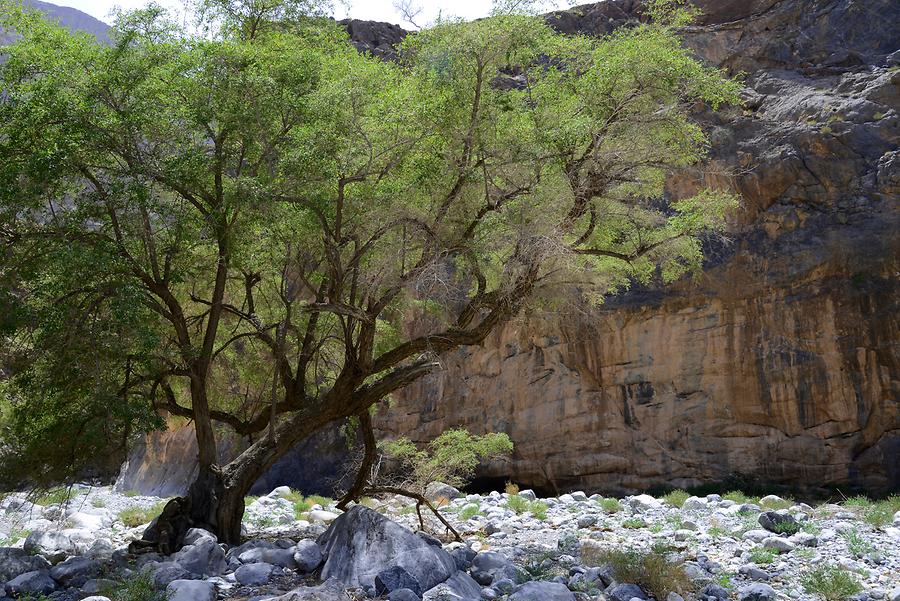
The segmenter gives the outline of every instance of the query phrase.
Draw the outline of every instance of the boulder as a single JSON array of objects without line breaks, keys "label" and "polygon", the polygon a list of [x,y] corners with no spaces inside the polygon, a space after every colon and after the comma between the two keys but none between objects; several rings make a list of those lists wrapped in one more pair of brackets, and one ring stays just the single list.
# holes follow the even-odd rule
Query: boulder
[{"label": "boulder", "polygon": [[293,558],[298,570],[303,574],[312,572],[321,565],[323,558],[322,549],[315,541],[309,540],[303,540],[298,543],[294,549]]},{"label": "boulder", "polygon": [[24,550],[29,554],[34,555],[41,555],[54,564],[58,563],[77,552],[74,542],[66,534],[56,531],[42,531],[38,530],[31,533],[27,536],[23,546]]},{"label": "boulder", "polygon": [[759,524],[766,530],[778,534],[793,535],[800,531],[800,525],[789,513],[783,512],[768,511],[761,514],[758,519]]},{"label": "boulder", "polygon": [[377,595],[386,595],[395,590],[402,589],[407,589],[411,590],[421,597],[422,590],[418,581],[403,568],[398,566],[393,566],[377,574],[374,580],[375,591]]},{"label": "boulder", "polygon": [[739,601],[775,601],[777,595],[774,589],[770,585],[759,583],[755,583],[741,588],[738,592],[738,597]]},{"label": "boulder", "polygon": [[252,563],[240,567],[233,573],[238,583],[247,586],[259,586],[267,583],[276,567],[271,564],[265,563]]},{"label": "boulder", "polygon": [[205,581],[195,580],[175,580],[169,584],[166,590],[166,597],[167,601],[216,601],[216,589],[213,583]]},{"label": "boulder", "polygon": [[421,601],[422,597],[418,595],[413,591],[409,589],[397,589],[389,594],[387,597],[388,601]]},{"label": "boulder", "polygon": [[191,545],[186,546],[171,556],[171,560],[178,564],[190,573],[202,576],[215,576],[221,574],[225,569],[227,565],[224,552],[214,539],[203,537]]},{"label": "boulder", "polygon": [[427,590],[448,579],[456,570],[455,562],[446,551],[428,544],[412,532],[382,515],[361,505],[357,505],[338,517],[329,528],[317,541],[327,558],[322,568],[322,579],[335,578],[347,586],[372,587],[377,574],[393,566],[403,567],[414,577],[423,590]]},{"label": "boulder", "polygon": [[75,587],[79,588],[85,584],[88,580],[99,575],[101,570],[100,563],[95,560],[84,557],[72,557],[53,567],[49,572],[50,576],[63,587],[68,588]]},{"label": "boulder", "polygon": [[509,601],[575,601],[575,596],[565,585],[554,582],[543,582],[535,581],[526,583],[520,587],[510,596]]},{"label": "boulder", "polygon": [[627,583],[622,583],[611,587],[605,592],[608,598],[612,601],[629,601],[634,598],[635,598],[647,601],[649,598],[640,587],[635,584]]},{"label": "boulder", "polygon": [[497,552],[490,551],[477,554],[472,562],[470,572],[474,580],[483,586],[489,586],[496,580],[504,578],[516,579],[516,570],[513,563],[503,555]]},{"label": "boulder", "polygon": [[297,564],[295,560],[295,549],[285,549],[274,547],[256,547],[243,552],[238,555],[239,561],[244,564],[257,563],[267,563],[287,568],[294,568]]},{"label": "boulder", "polygon": [[341,582],[334,578],[330,578],[320,585],[315,587],[302,587],[276,598],[271,599],[270,601],[346,601],[347,597],[345,593],[345,588]]},{"label": "boulder", "polygon": [[172,582],[176,580],[188,580],[194,577],[191,573],[179,564],[171,561],[159,563],[149,568],[151,575],[151,579],[157,589],[164,589]]},{"label": "boulder", "polygon": [[7,594],[14,597],[37,597],[50,594],[57,588],[55,581],[51,578],[47,570],[37,570],[22,574],[6,583],[5,588]]},{"label": "boulder", "polygon": [[442,583],[426,591],[423,597],[424,601],[480,601],[482,590],[478,584],[469,575],[464,572],[456,572],[454,575]]},{"label": "boulder", "polygon": [[452,500],[463,497],[463,495],[459,490],[452,486],[439,481],[435,481],[427,485],[424,496],[432,503],[446,502]]},{"label": "boulder", "polygon": [[19,548],[5,548],[0,548],[0,583],[11,580],[24,573],[39,570],[45,570],[50,568],[49,562],[44,558],[40,556],[33,556],[23,549]]}]

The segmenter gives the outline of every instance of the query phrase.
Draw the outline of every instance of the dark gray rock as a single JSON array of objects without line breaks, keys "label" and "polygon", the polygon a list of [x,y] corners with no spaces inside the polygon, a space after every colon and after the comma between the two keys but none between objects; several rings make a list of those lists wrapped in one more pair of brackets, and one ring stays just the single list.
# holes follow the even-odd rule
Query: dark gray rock
[{"label": "dark gray rock", "polygon": [[225,569],[227,565],[224,552],[214,539],[203,537],[192,545],[186,546],[171,556],[171,560],[180,565],[190,573],[202,576],[215,576],[221,574]]},{"label": "dark gray rock", "polygon": [[57,587],[56,583],[50,576],[48,570],[36,570],[38,571],[27,572],[16,577],[6,583],[5,587],[6,593],[13,597],[21,597],[47,595],[55,591]]},{"label": "dark gray rock", "polygon": [[477,554],[474,550],[467,546],[460,546],[449,551],[450,556],[452,557],[458,569],[463,571],[468,570],[471,566],[473,561]]},{"label": "dark gray rock", "polygon": [[483,586],[489,586],[496,580],[503,578],[516,579],[516,570],[514,564],[503,555],[497,552],[489,551],[477,554],[474,559],[470,571],[473,579]]},{"label": "dark gray rock", "polygon": [[738,592],[738,597],[739,601],[773,601],[778,597],[775,591],[770,585],[759,583],[755,583],[741,588]]},{"label": "dark gray rock", "polygon": [[402,589],[408,589],[414,591],[420,598],[423,592],[419,583],[408,571],[396,565],[377,574],[374,580],[376,594],[381,595],[385,595],[395,590]]},{"label": "dark gray rock", "polygon": [[398,589],[392,592],[387,596],[388,601],[421,601],[422,597],[409,589]]},{"label": "dark gray rock", "polygon": [[482,588],[469,575],[464,572],[457,572],[444,582],[433,588],[426,591],[423,597],[424,601],[480,601],[482,597]]},{"label": "dark gray rock", "polygon": [[345,588],[341,582],[336,579],[332,578],[317,587],[301,587],[279,597],[271,599],[271,601],[346,601],[348,597],[345,593]]},{"label": "dark gray rock", "polygon": [[520,587],[509,597],[510,601],[575,601],[575,596],[565,585],[553,582],[539,582],[535,581],[526,583]]},{"label": "dark gray rock", "polygon": [[216,601],[216,590],[214,584],[210,582],[197,580],[177,580],[170,583],[166,589],[166,597],[167,601]]},{"label": "dark gray rock", "polygon": [[40,556],[33,556],[23,549],[19,548],[8,548],[4,547],[0,549],[0,583],[11,580],[24,573],[39,570],[46,570],[50,568],[50,563],[44,558]]},{"label": "dark gray rock", "polygon": [[297,566],[295,558],[295,549],[284,549],[274,546],[272,547],[255,547],[241,553],[238,558],[243,564],[256,563],[267,563],[287,568],[293,568]]},{"label": "dark gray rock", "polygon": [[178,563],[171,561],[155,564],[148,568],[151,573],[151,579],[157,589],[163,590],[172,582],[176,580],[184,580],[193,579],[197,577]]},{"label": "dark gray rock", "polygon": [[323,560],[322,548],[314,540],[303,540],[298,543],[294,549],[293,558],[298,570],[302,573],[310,573],[317,569],[321,564]]},{"label": "dark gray rock", "polygon": [[327,559],[322,568],[322,579],[335,578],[348,586],[372,587],[376,574],[392,566],[401,566],[415,578],[423,590],[427,590],[448,579],[456,570],[455,563],[446,551],[428,544],[412,532],[371,509],[357,505],[338,517],[318,541]]},{"label": "dark gray rock", "polygon": [[714,583],[709,583],[700,592],[701,597],[718,599],[720,601],[727,601],[729,598],[729,592],[723,587]]},{"label": "dark gray rock", "polygon": [[634,584],[626,583],[617,584],[606,591],[605,592],[611,601],[629,601],[633,598],[648,600],[649,598],[640,587]]},{"label": "dark gray rock", "polygon": [[790,514],[785,512],[768,511],[761,514],[758,519],[759,524],[767,531],[779,534],[792,535],[800,531],[800,525]]},{"label": "dark gray rock", "polygon": [[267,583],[276,567],[271,564],[265,563],[252,563],[240,567],[234,572],[235,578],[240,584],[247,586],[259,586]]},{"label": "dark gray rock", "polygon": [[50,576],[62,586],[66,588],[77,587],[81,587],[90,579],[99,575],[102,567],[98,561],[84,557],[72,557],[53,567],[49,572]]}]

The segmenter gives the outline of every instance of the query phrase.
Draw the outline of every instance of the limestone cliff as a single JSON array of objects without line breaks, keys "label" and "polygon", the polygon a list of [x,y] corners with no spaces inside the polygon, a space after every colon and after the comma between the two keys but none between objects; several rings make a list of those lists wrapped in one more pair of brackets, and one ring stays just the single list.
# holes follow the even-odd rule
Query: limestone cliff
[{"label": "limestone cliff", "polygon": [[[709,264],[699,280],[637,291],[611,300],[601,309],[558,318],[524,319],[508,325],[481,348],[469,348],[444,357],[445,369],[400,395],[378,425],[387,435],[405,433],[426,441],[451,426],[508,432],[518,447],[511,463],[486,467],[484,475],[509,478],[531,487],[620,491],[740,479],[802,487],[843,486],[878,491],[900,488],[900,325],[898,321],[900,233],[900,5],[892,0],[855,1],[763,0],[740,2],[701,1],[704,17],[687,32],[687,44],[707,61],[746,75],[745,106],[716,115],[697,114],[711,132],[714,171],[744,197],[744,209],[735,219],[731,245],[708,245]],[[638,2],[619,0],[590,5],[548,16],[550,22],[563,31],[602,34],[639,16]],[[672,177],[670,193],[681,195],[697,185],[692,173]]]}]

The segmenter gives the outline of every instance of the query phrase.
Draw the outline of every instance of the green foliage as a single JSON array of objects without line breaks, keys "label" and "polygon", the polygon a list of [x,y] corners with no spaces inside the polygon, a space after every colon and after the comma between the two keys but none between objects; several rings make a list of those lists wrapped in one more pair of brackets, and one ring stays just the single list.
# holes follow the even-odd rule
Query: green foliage
[{"label": "green foliage", "polygon": [[65,487],[54,487],[39,493],[34,500],[36,504],[44,506],[56,504],[62,504],[69,501],[71,490]]},{"label": "green foliage", "polygon": [[546,503],[540,500],[532,500],[526,499],[518,495],[510,495],[503,505],[518,514],[529,513],[538,520],[545,520],[547,516],[548,506]]},{"label": "green foliage", "polygon": [[507,434],[501,433],[489,433],[482,436],[474,436],[464,429],[452,429],[446,431],[428,444],[424,449],[420,450],[409,439],[404,437],[388,441],[382,441],[379,446],[385,455],[401,463],[403,472],[407,475],[405,485],[421,493],[429,483],[439,481],[457,487],[462,487],[472,475],[480,462],[508,455],[513,451],[513,445]]},{"label": "green foliage", "polygon": [[615,498],[609,497],[607,498],[603,498],[598,500],[598,504],[603,511],[608,514],[614,514],[619,512],[622,508],[620,501]]},{"label": "green foliage", "polygon": [[750,550],[750,561],[759,565],[765,565],[773,563],[778,558],[778,553],[776,550],[767,548],[761,546],[757,546]]},{"label": "green foliage", "polygon": [[665,599],[671,591],[684,596],[693,590],[693,584],[685,573],[683,564],[671,558],[666,547],[656,546],[649,551],[610,549],[592,549],[582,553],[582,560],[586,566],[596,566],[609,565],[612,569],[616,581],[636,584],[656,599]]},{"label": "green foliage", "polygon": [[789,497],[784,498],[764,500],[761,499],[759,503],[760,507],[765,510],[773,510],[788,509],[795,504],[795,501]]},{"label": "green foliage", "polygon": [[681,508],[685,502],[691,495],[685,491],[680,489],[676,489],[659,498],[674,507]]},{"label": "green foliage", "polygon": [[146,524],[150,522],[161,513],[167,501],[162,501],[150,507],[144,507],[134,506],[126,508],[119,512],[118,519],[127,527],[132,528]]},{"label": "green foliage", "polygon": [[476,503],[471,503],[464,506],[459,512],[458,516],[460,520],[465,521],[470,519],[476,516],[482,515],[480,505]]},{"label": "green foliage", "polygon": [[117,601],[164,601],[164,593],[155,589],[151,574],[147,572],[139,572],[133,576],[100,592],[104,595]]},{"label": "green foliage", "polygon": [[863,586],[854,575],[834,565],[824,565],[813,568],[801,577],[801,583],[806,591],[821,598],[825,601],[843,601],[863,590]]},{"label": "green foliage", "polygon": [[[558,35],[540,18],[501,6],[494,17],[470,23],[445,22],[406,37],[396,63],[359,53],[318,2],[302,0],[203,0],[196,27],[187,30],[158,7],[117,15],[110,46],[63,30],[9,0],[0,0],[0,28],[21,36],[3,49],[0,86],[0,332],[8,376],[0,390],[0,481],[63,481],[96,458],[122,451],[130,437],[164,426],[159,412],[192,419],[199,431],[215,433],[214,423],[254,438],[259,451],[274,414],[277,453],[308,433],[309,424],[352,417],[434,369],[436,354],[479,342],[530,302],[548,310],[576,294],[593,304],[636,283],[668,282],[702,268],[702,239],[721,230],[738,200],[726,190],[700,190],[692,197],[668,199],[663,186],[670,172],[699,164],[707,155],[710,141],[691,117],[692,106],[736,103],[740,84],[694,59],[676,32],[693,17],[681,2],[657,0],[649,6],[652,20],[599,38]],[[473,455],[457,456],[449,439],[445,448],[427,450],[433,470],[464,478]],[[515,67],[517,85],[502,85]]]},{"label": "green foliage", "polygon": [[646,527],[646,522],[642,518],[636,517],[631,517],[626,519],[622,523],[622,527],[628,529],[640,529]]},{"label": "green foliage", "polygon": [[860,558],[873,551],[874,549],[865,537],[855,529],[849,529],[842,532],[841,535],[844,539],[848,550],[853,557]]},{"label": "green foliage", "polygon": [[723,499],[732,501],[738,504],[759,504],[759,497],[751,497],[738,490],[730,491],[723,495]]},{"label": "green foliage", "polygon": [[0,547],[13,546],[19,541],[25,538],[30,534],[30,530],[14,526],[11,530],[8,535],[4,537],[0,537]]}]

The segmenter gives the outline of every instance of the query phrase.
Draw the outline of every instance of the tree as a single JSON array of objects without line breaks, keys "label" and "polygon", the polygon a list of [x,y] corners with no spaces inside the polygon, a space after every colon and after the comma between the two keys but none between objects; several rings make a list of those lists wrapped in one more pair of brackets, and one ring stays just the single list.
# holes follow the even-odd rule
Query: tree
[{"label": "tree", "polygon": [[[158,425],[161,412],[192,419],[199,447],[199,476],[178,506],[179,524],[207,527],[229,543],[239,539],[244,494],[260,474],[300,440],[333,422],[357,416],[436,367],[440,353],[479,342],[528,303],[545,304],[572,288],[592,303],[637,281],[672,280],[700,266],[702,236],[719,229],[735,199],[727,192],[704,190],[692,198],[670,199],[663,191],[667,173],[702,161],[708,145],[704,132],[690,120],[691,107],[736,101],[737,84],[696,61],[680,46],[672,2],[651,2],[651,21],[600,39],[559,36],[539,18],[507,14],[472,23],[444,22],[406,38],[396,63],[358,54],[335,23],[310,15],[299,2],[202,1],[199,34],[182,30],[157,7],[118,16],[109,47],[63,30],[4,0],[0,27],[18,32],[0,72],[0,272],[9,318],[4,330],[10,376],[4,384],[2,463],[8,480],[62,478],[96,454]],[[225,466],[218,463],[215,438],[223,427],[251,440],[247,449]]]}]

